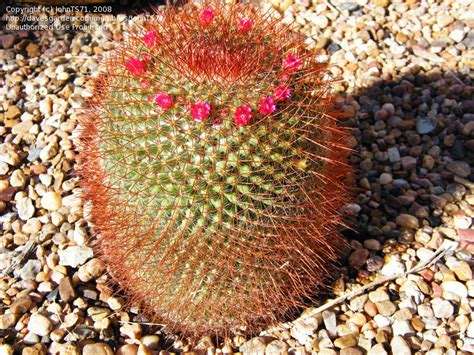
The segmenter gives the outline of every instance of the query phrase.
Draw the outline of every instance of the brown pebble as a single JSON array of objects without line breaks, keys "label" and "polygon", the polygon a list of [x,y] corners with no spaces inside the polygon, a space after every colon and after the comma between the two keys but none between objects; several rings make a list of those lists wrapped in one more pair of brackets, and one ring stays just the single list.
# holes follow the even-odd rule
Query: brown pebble
[{"label": "brown pebble", "polygon": [[77,297],[76,293],[69,277],[65,277],[60,280],[59,287],[59,293],[62,301],[63,301],[67,303],[71,301]]},{"label": "brown pebble", "polygon": [[369,300],[365,303],[364,307],[364,311],[366,312],[368,316],[373,317],[378,314],[377,308],[375,304]]}]

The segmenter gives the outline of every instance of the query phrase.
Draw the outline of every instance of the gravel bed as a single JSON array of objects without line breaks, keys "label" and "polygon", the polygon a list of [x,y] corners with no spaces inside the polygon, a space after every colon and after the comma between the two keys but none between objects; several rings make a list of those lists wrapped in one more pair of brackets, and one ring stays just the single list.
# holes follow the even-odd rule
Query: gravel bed
[{"label": "gravel bed", "polygon": [[[335,85],[348,115],[343,124],[354,129],[349,143],[354,150],[350,162],[356,170],[353,202],[344,209],[355,230],[347,232],[351,247],[333,283],[314,307],[384,277],[395,278],[320,313],[313,315],[311,306],[286,329],[272,328],[253,338],[240,335],[217,341],[207,337],[194,344],[167,333],[165,327],[148,323],[137,315],[138,309],[124,307],[124,299],[112,289],[104,264],[95,257],[90,244],[91,235],[86,221],[87,209],[79,197],[78,179],[74,174],[78,119],[85,101],[91,94],[91,78],[99,73],[99,60],[130,25],[124,15],[105,23],[98,29],[79,32],[51,31],[32,32],[0,30],[0,221],[3,231],[0,240],[0,354],[155,354],[186,353],[305,354],[466,354],[474,352],[474,281],[472,276],[474,245],[474,104],[472,83],[474,58],[474,5],[468,0],[446,1],[345,1],[272,0],[261,5],[287,21],[295,21],[298,30],[308,36],[308,44],[316,46],[331,59],[333,74],[343,79]],[[453,249],[433,265],[421,271],[402,277],[394,277],[420,263],[430,259],[439,248]]]}]

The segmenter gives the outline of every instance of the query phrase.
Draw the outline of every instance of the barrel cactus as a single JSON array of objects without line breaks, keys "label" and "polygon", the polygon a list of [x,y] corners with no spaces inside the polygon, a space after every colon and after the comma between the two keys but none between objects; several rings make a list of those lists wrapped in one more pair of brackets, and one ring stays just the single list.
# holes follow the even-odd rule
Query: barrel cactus
[{"label": "barrel cactus", "polygon": [[254,331],[289,314],[307,301],[326,277],[331,263],[337,259],[342,240],[338,233],[342,217],[338,211],[345,202],[345,180],[349,171],[344,161],[348,151],[344,144],[346,133],[339,127],[326,64],[316,50],[307,47],[303,38],[291,32],[290,27],[250,6],[215,1],[186,5],[180,8],[167,8],[143,19],[105,61],[103,74],[96,80],[93,99],[82,122],[80,168],[85,200],[90,202],[90,218],[96,238],[96,250],[132,304],[138,305],[148,319],[164,322],[178,331],[196,334],[223,334],[235,329]]}]

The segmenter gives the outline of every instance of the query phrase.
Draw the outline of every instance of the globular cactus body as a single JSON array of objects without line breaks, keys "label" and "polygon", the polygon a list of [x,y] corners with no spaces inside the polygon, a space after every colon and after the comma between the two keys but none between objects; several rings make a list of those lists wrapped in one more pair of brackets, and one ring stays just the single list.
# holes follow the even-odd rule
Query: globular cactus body
[{"label": "globular cactus body", "polygon": [[85,199],[91,202],[91,219],[98,236],[95,247],[133,303],[139,303],[146,314],[190,333],[226,332],[235,327],[244,327],[251,331],[271,322],[299,306],[327,276],[329,263],[337,258],[341,240],[337,232],[342,220],[337,211],[345,201],[343,180],[349,171],[343,161],[348,154],[343,142],[345,134],[336,124],[325,65],[314,50],[307,49],[302,39],[276,20],[249,7],[212,1],[200,6],[188,5],[180,9],[168,9],[162,14],[146,18],[114,52],[105,63],[105,72],[98,80],[89,113],[82,122],[80,171]]}]

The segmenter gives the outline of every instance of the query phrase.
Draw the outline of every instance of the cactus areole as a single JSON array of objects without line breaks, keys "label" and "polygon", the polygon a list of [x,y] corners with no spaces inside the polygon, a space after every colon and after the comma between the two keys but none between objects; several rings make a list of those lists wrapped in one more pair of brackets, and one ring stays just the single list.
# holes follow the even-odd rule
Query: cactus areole
[{"label": "cactus areole", "polygon": [[79,170],[85,199],[91,204],[90,217],[96,238],[96,250],[132,304],[137,305],[150,320],[164,322],[171,328],[189,334],[226,334],[237,328],[253,332],[283,317],[303,305],[327,276],[329,264],[337,258],[341,243],[338,231],[341,225],[340,207],[345,203],[344,179],[349,174],[345,161],[348,149],[344,145],[346,134],[337,124],[327,67],[317,50],[307,48],[304,40],[272,16],[247,6],[212,1],[200,5],[190,4],[151,15],[135,26],[104,63],[105,71],[95,82],[95,92],[82,124]]}]

